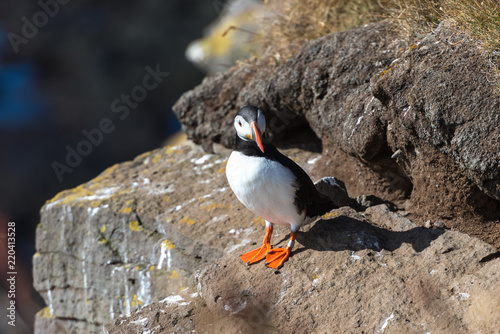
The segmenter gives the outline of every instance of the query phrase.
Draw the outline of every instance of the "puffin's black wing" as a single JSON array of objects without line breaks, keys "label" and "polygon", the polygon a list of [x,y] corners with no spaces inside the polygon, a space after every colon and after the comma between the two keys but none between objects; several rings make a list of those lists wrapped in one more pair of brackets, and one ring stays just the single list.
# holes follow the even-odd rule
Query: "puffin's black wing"
[{"label": "puffin's black wing", "polygon": [[280,163],[291,170],[296,177],[296,186],[297,188],[295,196],[295,204],[299,213],[301,213],[306,209],[306,216],[311,217],[319,216],[337,207],[327,196],[322,194],[317,190],[309,176],[301,167],[292,160],[281,153],[271,144],[267,144],[265,147],[266,157]]},{"label": "puffin's black wing", "polygon": [[306,217],[313,217],[319,216],[337,207],[328,197],[318,192],[309,176],[300,166],[277,150],[275,146],[269,143],[264,143],[264,153],[260,150],[255,142],[251,141],[244,141],[236,135],[235,150],[236,150],[248,156],[256,156],[274,160],[289,168],[296,177],[296,185],[295,204],[299,214],[306,210]]}]

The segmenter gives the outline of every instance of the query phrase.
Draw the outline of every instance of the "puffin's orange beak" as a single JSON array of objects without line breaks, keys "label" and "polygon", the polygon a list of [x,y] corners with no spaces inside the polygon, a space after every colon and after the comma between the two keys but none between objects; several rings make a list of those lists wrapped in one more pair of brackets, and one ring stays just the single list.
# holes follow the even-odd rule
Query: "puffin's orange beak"
[{"label": "puffin's orange beak", "polygon": [[255,141],[262,152],[264,153],[264,149],[261,138],[261,133],[255,122],[251,122],[250,126],[252,131],[252,137],[251,139]]}]

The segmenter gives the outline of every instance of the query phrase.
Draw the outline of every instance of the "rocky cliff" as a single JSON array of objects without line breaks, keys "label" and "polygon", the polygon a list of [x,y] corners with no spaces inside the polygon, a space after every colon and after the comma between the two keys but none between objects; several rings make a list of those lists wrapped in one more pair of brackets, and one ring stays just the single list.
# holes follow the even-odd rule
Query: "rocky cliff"
[{"label": "rocky cliff", "polygon": [[300,246],[294,251],[293,256],[277,274],[262,264],[246,267],[236,255],[230,254],[215,263],[207,264],[196,270],[192,287],[166,299],[140,309],[127,317],[120,317],[104,328],[110,333],[281,333],[499,333],[500,317],[500,298],[498,294],[500,260],[489,261],[495,254],[492,246],[461,233],[437,229],[431,230],[418,227],[405,218],[395,213],[391,214],[385,205],[370,207],[362,215],[349,208],[338,209],[330,219],[322,220],[300,233],[298,240]]},{"label": "rocky cliff", "polygon": [[[195,268],[204,263],[211,263],[261,239],[264,222],[243,207],[228,187],[224,172],[227,155],[204,154],[197,146],[165,147],[142,155],[132,161],[110,167],[95,179],[76,188],[62,192],[45,204],[41,211],[41,221],[37,229],[37,252],[33,259],[35,288],[40,292],[48,306],[37,315],[36,324],[38,333],[52,333],[59,327],[73,333],[101,332],[102,324],[152,302],[160,300],[190,285],[189,279]],[[305,165],[318,154],[292,149],[287,153]],[[284,230],[275,235],[283,236],[288,232]]]},{"label": "rocky cliff", "polygon": [[[49,305],[36,316],[37,333],[52,333],[60,329],[75,333],[102,332],[117,333],[234,333],[332,333],[471,332],[493,333],[500,328],[500,286],[499,225],[499,94],[486,57],[468,37],[445,22],[417,45],[405,46],[384,22],[324,37],[308,43],[289,60],[275,63],[265,56],[209,78],[180,99],[174,108],[189,137],[205,149],[204,153],[196,144],[164,148],[143,154],[132,161],[113,166],[86,184],[59,194],[42,207],[34,266],[35,286]],[[243,207],[228,187],[223,168],[233,139],[233,114],[245,104],[259,105],[267,115],[271,137],[276,143],[302,147],[285,150],[317,180],[324,176],[336,176],[344,181],[353,200],[299,232],[298,245],[283,268],[277,273],[261,264],[247,267],[237,257],[262,241],[265,223]],[[289,230],[277,227],[272,245],[284,245]]]},{"label": "rocky cliff", "polygon": [[[500,94],[493,64],[479,47],[464,33],[455,29],[451,23],[444,22],[417,45],[407,46],[391,32],[391,26],[386,23],[372,24],[348,31],[332,34],[305,44],[291,59],[276,65],[264,57],[205,80],[202,84],[184,95],[173,107],[191,139],[210,151],[214,142],[230,147],[232,141],[231,130],[233,117],[239,106],[251,104],[260,106],[270,121],[273,138],[291,143],[295,140],[294,134],[308,132],[316,135],[317,142],[322,144],[322,158],[334,161],[328,171],[344,180],[350,192],[357,194],[372,193],[392,201],[409,199],[408,208],[424,222],[430,214],[433,218],[445,220],[452,227],[459,227],[472,234],[480,235],[484,229],[497,236],[496,227],[484,221],[498,221],[500,214]],[[362,164],[368,168],[359,167],[357,176],[342,170],[346,155],[353,157],[347,164]],[[479,229],[470,228],[465,220],[474,220]]]}]

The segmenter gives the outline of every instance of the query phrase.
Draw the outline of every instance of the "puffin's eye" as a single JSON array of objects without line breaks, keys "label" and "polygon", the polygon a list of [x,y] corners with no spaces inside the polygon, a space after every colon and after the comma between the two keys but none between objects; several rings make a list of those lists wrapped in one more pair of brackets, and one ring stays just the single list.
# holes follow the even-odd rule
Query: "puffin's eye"
[{"label": "puffin's eye", "polygon": [[241,121],[238,121],[238,124],[241,128],[242,124]]}]

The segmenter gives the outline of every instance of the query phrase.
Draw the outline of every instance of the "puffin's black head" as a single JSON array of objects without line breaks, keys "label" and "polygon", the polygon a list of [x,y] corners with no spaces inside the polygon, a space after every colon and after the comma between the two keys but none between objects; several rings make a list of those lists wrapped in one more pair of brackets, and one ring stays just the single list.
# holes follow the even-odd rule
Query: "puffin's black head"
[{"label": "puffin's black head", "polygon": [[256,107],[252,106],[245,106],[238,111],[235,117],[234,124],[238,136],[243,140],[247,141],[251,140],[255,141],[262,152],[264,152],[264,148],[261,139],[266,127],[266,123],[265,118],[261,110]]}]

